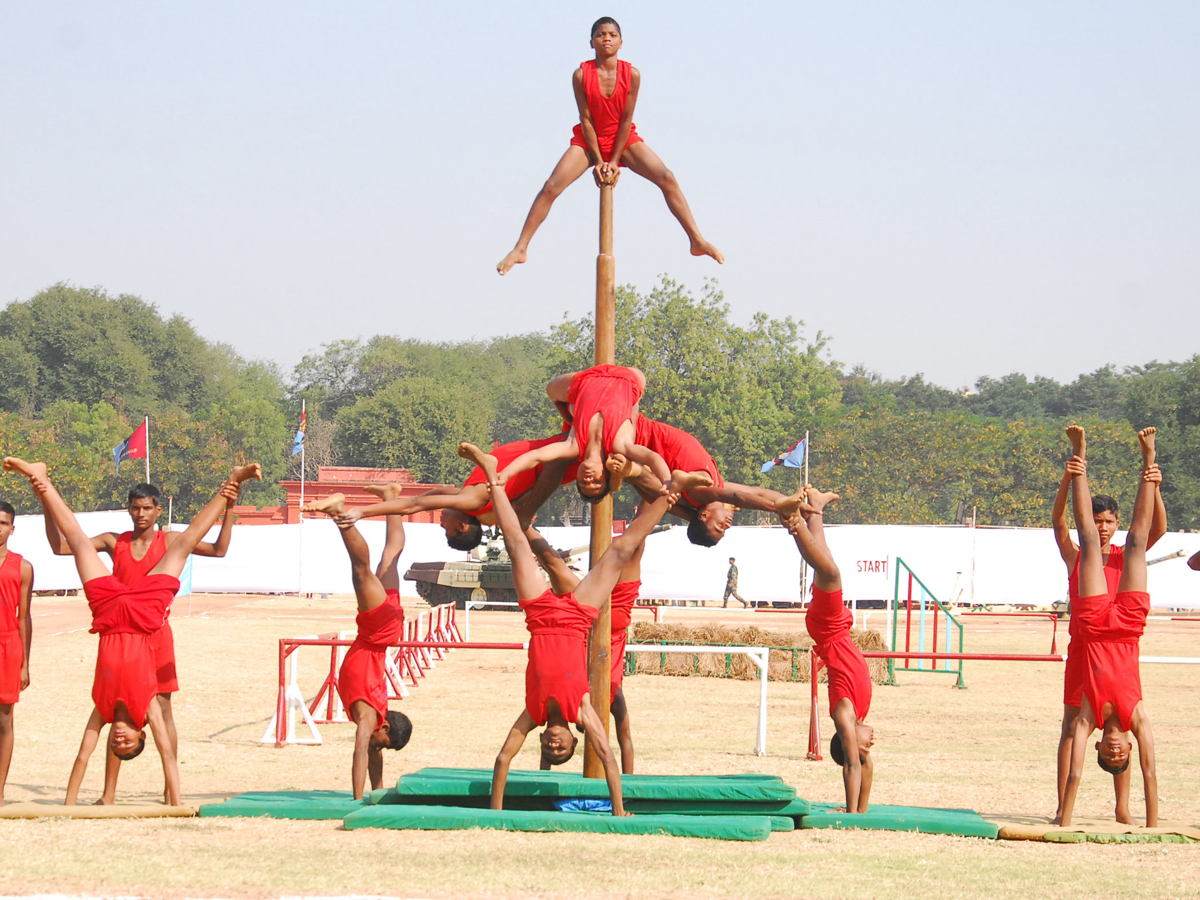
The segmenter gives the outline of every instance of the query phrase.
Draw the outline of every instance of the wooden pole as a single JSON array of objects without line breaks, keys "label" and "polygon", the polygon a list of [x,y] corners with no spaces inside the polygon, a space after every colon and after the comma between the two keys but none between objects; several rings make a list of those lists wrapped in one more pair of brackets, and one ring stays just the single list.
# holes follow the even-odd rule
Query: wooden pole
[{"label": "wooden pole", "polygon": [[[613,187],[604,184],[600,189],[599,250],[597,262],[595,326],[595,365],[615,364],[615,260],[613,254]],[[611,612],[610,599],[606,599],[592,628],[589,643],[589,684],[591,703],[604,725],[606,737],[609,729],[610,709],[610,669]],[[590,566],[594,566],[612,542],[612,498],[609,494],[592,507],[590,550]],[[605,778],[602,761],[589,740],[585,743],[584,760],[584,776],[591,778]]]}]

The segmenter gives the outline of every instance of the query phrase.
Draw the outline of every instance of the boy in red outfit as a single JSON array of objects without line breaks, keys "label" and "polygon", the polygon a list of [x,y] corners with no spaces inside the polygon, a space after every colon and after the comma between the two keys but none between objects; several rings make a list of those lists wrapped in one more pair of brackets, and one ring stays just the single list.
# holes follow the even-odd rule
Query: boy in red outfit
[{"label": "boy in red outfit", "polygon": [[336,493],[317,503],[306,506],[305,511],[325,512],[337,521],[351,563],[352,579],[358,604],[356,620],[357,634],[343,661],[338,675],[337,690],[348,715],[357,724],[352,765],[352,785],[355,800],[362,799],[368,773],[373,791],[383,786],[383,748],[402,749],[411,737],[411,722],[402,712],[389,711],[386,675],[386,649],[403,640],[404,613],[400,601],[398,582],[390,590],[383,579],[389,576],[396,577],[396,565],[404,546],[403,522],[400,516],[388,516],[384,555],[380,564],[381,572],[371,571],[368,545],[353,524],[341,524],[339,517],[345,513],[343,493]]},{"label": "boy in red outfit", "polygon": [[[499,523],[512,564],[513,581],[530,633],[525,706],[508,735],[495,761],[491,808],[501,810],[509,766],[528,735],[537,725],[547,725],[540,738],[542,757],[554,766],[572,758],[577,741],[568,728],[571,722],[583,728],[604,765],[614,815],[624,815],[619,768],[608,744],[604,727],[590,703],[587,664],[587,638],[592,625],[634,553],[672,505],[674,498],[669,494],[642,505],[638,515],[572,591],[561,595],[546,587],[521,524],[503,491],[498,489],[495,460],[469,444],[463,447],[488,473]],[[678,472],[671,479],[679,491],[693,486],[699,476]]]},{"label": "boy in red outfit", "polygon": [[[1092,500],[1086,474],[1086,445],[1084,428],[1073,425],[1066,430],[1074,451],[1067,470],[1071,476],[1072,507],[1079,539],[1079,595],[1071,614],[1080,620],[1076,633],[1086,663],[1081,708],[1073,726],[1070,767],[1061,807],[1061,825],[1070,826],[1091,732],[1099,726],[1103,736],[1095,745],[1098,765],[1115,776],[1128,768],[1132,746],[1126,732],[1132,731],[1137,740],[1146,801],[1146,827],[1156,827],[1158,801],[1154,746],[1149,719],[1142,701],[1139,665],[1139,645],[1150,606],[1147,584],[1146,549],[1161,475],[1155,462],[1155,428],[1147,428],[1138,433],[1144,465],[1125,546],[1125,559],[1115,596],[1109,594],[1101,551],[1101,539],[1092,515]],[[1123,811],[1118,793],[1117,820],[1132,825],[1127,808]]]},{"label": "boy in red outfit", "polygon": [[195,546],[215,523],[230,502],[235,502],[242,482],[262,475],[258,464],[236,467],[231,477],[170,546],[161,559],[133,588],[112,576],[78,522],[49,479],[45,464],[5,457],[2,468],[28,476],[44,508],[71,549],[93,616],[92,631],[100,635],[92,694],[94,706],[68,783],[66,805],[75,805],[88,761],[105,722],[111,723],[108,746],[121,759],[132,759],[144,748],[144,726],[148,720],[163,763],[167,805],[180,805],[179,770],[162,712],[150,636],[162,626],[179,585],[178,578]]},{"label": "boy in red outfit", "polygon": [[[1053,823],[1060,823],[1067,776],[1069,771],[1074,722],[1080,711],[1086,671],[1082,642],[1076,640],[1080,617],[1071,615],[1069,627],[1070,640],[1066,657],[1064,676],[1064,708],[1057,754],[1057,806]],[[1124,547],[1110,544],[1120,526],[1118,505],[1115,499],[1106,495],[1092,495],[1093,520],[1098,531],[1108,594],[1115,597],[1124,562]],[[1072,475],[1066,470],[1058,489],[1052,512],[1052,524],[1059,551],[1068,571],[1068,598],[1072,608],[1079,597],[1079,546],[1072,540],[1066,512]],[[1128,806],[1129,794],[1129,770],[1125,770],[1114,776],[1117,821],[1132,821]],[[1167,530],[1167,515],[1160,491],[1156,490],[1154,513],[1146,548],[1152,548]]]},{"label": "boy in red outfit", "polygon": [[[579,492],[589,502],[594,503],[619,486],[610,476],[606,464],[610,454],[617,453],[647,468],[666,490],[674,490],[670,484],[672,472],[661,456],[636,442],[636,424],[640,417],[639,403],[646,384],[646,377],[639,369],[610,365],[598,365],[583,371],[558,375],[547,385],[547,394],[571,426],[566,440],[529,451],[516,458],[499,473],[499,484],[506,484],[509,479],[538,465],[564,459],[578,462],[576,480]],[[689,483],[698,486],[711,484],[708,473],[699,472]]]},{"label": "boy in red outfit", "polygon": [[[632,612],[641,590],[640,563],[645,547],[644,541],[636,549],[632,557],[622,570],[618,582],[612,589],[610,612],[611,633],[610,646],[610,710],[616,727],[618,743],[621,753],[621,770],[623,774],[634,774],[634,749],[627,703],[622,687],[627,629],[631,623]],[[574,591],[581,581],[580,577],[535,529],[527,528],[526,533],[531,549],[548,577],[552,591],[556,594],[564,595]],[[552,762],[543,754],[540,768],[549,769]]]},{"label": "boy in red outfit", "polygon": [[873,728],[865,723],[872,697],[872,684],[865,658],[850,636],[854,616],[844,607],[839,570],[828,548],[823,529],[823,509],[839,496],[834,493],[822,493],[808,486],[805,510],[791,515],[785,523],[804,559],[814,571],[813,598],[806,614],[806,628],[827,671],[830,714],[835,726],[835,733],[830,743],[830,757],[842,768],[847,814],[868,812],[873,776],[872,748],[874,736]]},{"label": "boy in red outfit", "polygon": [[713,257],[719,264],[724,262],[724,255],[701,235],[685,198],[673,174],[637,133],[633,118],[640,85],[640,73],[627,62],[616,59],[622,44],[621,29],[614,19],[605,16],[592,25],[591,43],[596,59],[583,61],[573,75],[572,84],[580,118],[570,145],[535,199],[515,247],[496,267],[502,276],[515,265],[526,261],[529,242],[547,216],[555,199],[592,165],[597,185],[617,183],[620,167],[627,166],[660,188],[671,211],[689,236],[691,255]]},{"label": "boy in red outfit", "polygon": [[[438,488],[417,496],[400,498],[400,486],[366,487],[368,491],[381,497],[382,502],[348,510],[338,518],[339,524],[355,525],[361,518],[381,515],[404,516],[427,510],[441,509],[440,523],[446,533],[448,543],[453,549],[469,551],[482,542],[482,525],[495,525],[495,517],[483,470],[476,466],[460,489]],[[523,521],[531,520],[539,508],[559,486],[576,480],[576,466],[565,458],[544,466],[540,465],[516,475],[505,484],[505,491]],[[503,467],[526,452],[565,440],[564,433],[543,439],[502,444],[489,451]]]},{"label": "boy in red outfit", "polygon": [[14,709],[21,691],[29,687],[29,660],[32,630],[30,603],[34,577],[33,566],[20,555],[9,549],[7,543],[14,530],[15,510],[7,501],[0,501],[0,807],[5,805],[4,792],[14,746]]},{"label": "boy in red outfit", "polygon": [[[657,453],[671,470],[709,472],[713,484],[681,494],[679,503],[671,510],[672,514],[688,523],[687,533],[691,543],[707,547],[715,546],[732,524],[735,512],[742,508],[779,513],[779,504],[790,500],[797,506],[803,499],[803,490],[791,497],[769,489],[724,481],[714,460],[697,438],[682,429],[638,415],[635,433],[635,443]],[[631,462],[618,452],[608,457],[607,468],[629,482],[643,498],[655,495],[660,487],[658,480],[643,467]]]},{"label": "boy in red outfit", "polygon": [[[159,488],[147,483],[139,483],[128,491],[127,506],[133,530],[120,533],[104,533],[91,538],[93,549],[110,555],[113,575],[128,587],[134,587],[161,561],[168,547],[180,538],[182,532],[161,531],[156,527],[163,510]],[[151,637],[151,647],[154,655],[160,705],[173,751],[178,759],[178,738],[173,713],[172,695],[179,690],[173,632],[170,625],[168,608],[167,619]],[[236,499],[226,505],[220,531],[215,542],[199,541],[192,555],[214,558],[225,557],[230,543]],[[104,792],[97,804],[102,805],[114,803],[121,760],[111,752],[106,755]],[[51,516],[45,516],[45,530],[52,552],[60,556],[71,556],[71,550]]]}]

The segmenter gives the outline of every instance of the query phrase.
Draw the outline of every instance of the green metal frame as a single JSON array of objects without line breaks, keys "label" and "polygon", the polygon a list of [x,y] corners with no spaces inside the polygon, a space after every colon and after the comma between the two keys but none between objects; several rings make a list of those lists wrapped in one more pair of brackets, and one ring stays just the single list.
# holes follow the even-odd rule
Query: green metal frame
[{"label": "green metal frame", "polygon": [[[903,559],[896,556],[894,570],[895,574],[892,604],[892,651],[898,653],[898,627],[899,613],[902,609],[907,612],[907,606],[902,607],[900,598],[901,572],[902,568],[922,589],[927,597],[945,615],[948,625],[952,624],[958,630],[958,653],[964,653],[964,628],[962,622],[942,603]],[[957,675],[955,687],[963,690],[967,687],[963,672],[963,660],[959,659],[957,668],[941,669],[923,669],[905,668],[905,672],[925,672]],[[896,685],[896,660],[888,659],[888,685]],[[936,645],[932,652],[937,652]]]}]

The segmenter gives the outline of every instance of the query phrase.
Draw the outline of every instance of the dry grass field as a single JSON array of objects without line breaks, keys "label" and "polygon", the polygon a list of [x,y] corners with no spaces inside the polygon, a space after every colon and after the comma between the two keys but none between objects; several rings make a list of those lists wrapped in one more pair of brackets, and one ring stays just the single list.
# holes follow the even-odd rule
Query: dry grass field
[{"label": "dry grass field", "polygon": [[[159,820],[0,820],[0,894],[48,892],[112,896],[265,896],[358,893],[404,897],[848,897],[1077,896],[1180,897],[1200,895],[1200,846],[1021,843],[912,834],[814,831],[774,834],[767,843],[747,844],[672,838],[476,832],[343,831],[339,823],[220,818]],[[353,603],[289,598],[199,596],[178,602],[173,618],[183,690],[175,696],[184,796],[192,804],[250,790],[348,788],[352,728],[346,725],[322,726],[323,745],[280,749],[259,742],[276,700],[276,638],[353,627]],[[954,690],[950,676],[904,673],[899,687],[877,686],[870,717],[877,731],[875,802],[973,808],[983,813],[1051,813],[1054,806],[1054,752],[1061,713],[1060,665],[968,662],[966,690]],[[840,773],[831,763],[806,760],[809,685],[770,684],[767,756],[753,755],[758,686],[746,681],[637,674],[626,681],[641,772],[671,774],[767,773],[781,775],[809,800],[840,801]],[[7,800],[60,800],[88,713],[95,644],[82,598],[38,598],[31,688],[16,709],[17,740]],[[411,746],[386,758],[385,782],[426,765],[488,767],[523,702],[523,654],[509,651],[455,651],[400,705],[415,723]],[[1200,825],[1200,752],[1195,718],[1200,705],[1200,667],[1158,665],[1143,669],[1146,698],[1156,728],[1162,818]],[[1048,621],[970,619],[967,651],[1044,653],[1050,648]],[[1152,621],[1143,644],[1144,655],[1200,656],[1200,622]],[[124,766],[119,798],[151,800],[161,795],[161,772],[152,746],[141,758]],[[800,629],[802,620],[794,615],[712,610],[671,612],[675,620]],[[474,640],[522,640],[519,613],[489,612],[471,616]],[[1111,815],[1111,781],[1090,764],[1078,803],[1081,815]],[[301,681],[310,693],[329,657],[312,649],[301,658]],[[81,798],[89,802],[99,794],[103,760],[96,753]],[[1134,775],[1134,812],[1143,815],[1139,775]],[[537,767],[532,740],[517,765]]]}]

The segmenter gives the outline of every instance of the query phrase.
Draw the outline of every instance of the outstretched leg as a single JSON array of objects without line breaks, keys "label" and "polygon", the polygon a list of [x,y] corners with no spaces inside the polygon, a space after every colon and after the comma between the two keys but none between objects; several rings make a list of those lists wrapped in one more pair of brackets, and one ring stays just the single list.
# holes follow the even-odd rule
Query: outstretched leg
[{"label": "outstretched leg", "polygon": [[227,503],[237,502],[241,486],[245,481],[262,478],[261,466],[257,463],[235,467],[229,478],[209,502],[202,508],[179,538],[170,545],[163,557],[152,570],[150,574],[166,574],[177,578],[182,572],[188,557],[210,529],[225,512]]},{"label": "outstretched leg", "polygon": [[512,579],[519,599],[524,600],[534,599],[542,595],[547,588],[547,583],[541,572],[519,518],[503,487],[493,485],[497,474],[497,462],[494,456],[485,453],[473,444],[464,443],[459,446],[459,454],[480,466],[487,476],[488,490],[493,503],[493,507],[512,565]]},{"label": "outstretched leg", "polygon": [[671,493],[657,497],[652,501],[643,501],[635,518],[622,534],[615,539],[598,561],[592,561],[591,569],[580,583],[575,592],[576,599],[582,604],[601,608],[610,597],[613,587],[617,584],[626,568],[640,551],[641,546],[663,517],[678,500],[679,494],[711,481],[707,473],[687,473],[677,470],[672,472]]},{"label": "outstretched leg", "polygon": [[549,580],[551,588],[556,594],[565,594],[575,590],[581,579],[568,565],[562,557],[537,530],[530,526],[525,531],[531,549]]},{"label": "outstretched leg", "polygon": [[3,470],[16,472],[28,477],[43,506],[45,513],[52,517],[59,531],[70,547],[81,581],[86,584],[90,580],[110,575],[110,571],[101,560],[90,539],[83,531],[75,516],[49,480],[46,464],[38,462],[31,463],[15,457],[4,457]]},{"label": "outstretched leg", "polygon": [[1072,509],[1076,527],[1080,551],[1079,566],[1079,593],[1081,597],[1091,597],[1106,594],[1108,589],[1104,573],[1099,534],[1094,519],[1091,494],[1086,472],[1086,438],[1084,429],[1077,425],[1071,425],[1065,430],[1072,447],[1072,456],[1067,465],[1067,471],[1071,476]]},{"label": "outstretched leg", "polygon": [[[355,525],[351,524],[343,525],[339,523],[338,527],[351,562],[352,580],[360,611],[369,611],[383,604],[387,598],[386,590],[380,579],[371,568],[369,547]],[[344,513],[345,494],[335,493],[317,503],[306,505],[305,510],[323,512],[336,519]]]},{"label": "outstretched leg", "polygon": [[547,216],[553,203],[562,192],[589,168],[587,154],[582,148],[573,145],[568,148],[535,198],[524,224],[519,238],[515,246],[497,266],[498,274],[505,275],[514,265],[526,262],[528,246],[533,236]]},{"label": "outstretched leg", "polygon": [[841,590],[840,570],[836,564],[826,542],[823,525],[823,510],[830,503],[840,498],[834,492],[820,492],[810,486],[806,489],[805,501],[811,510],[805,518],[795,514],[785,523],[806,563],[814,569],[814,586],[823,591],[832,593]]},{"label": "outstretched leg", "polygon": [[[402,515],[387,515],[386,522],[385,545],[375,573],[386,590],[399,590],[398,562],[405,545],[405,536]],[[364,490],[386,501],[391,501],[399,498],[401,491],[400,485],[390,484],[382,486],[366,486]]]},{"label": "outstretched leg", "polygon": [[724,256],[716,246],[704,239],[694,219],[687,201],[675,177],[658,155],[643,141],[626,148],[622,155],[622,161],[637,174],[652,182],[661,189],[671,212],[677,219],[687,234],[691,245],[690,251],[693,256],[708,255],[719,263],[724,263]]},{"label": "outstretched leg", "polygon": [[1139,442],[1143,460],[1142,474],[1126,539],[1124,564],[1118,586],[1119,591],[1146,591],[1148,586],[1146,558],[1147,544],[1161,475],[1156,464],[1156,428],[1148,427],[1139,431]]}]

